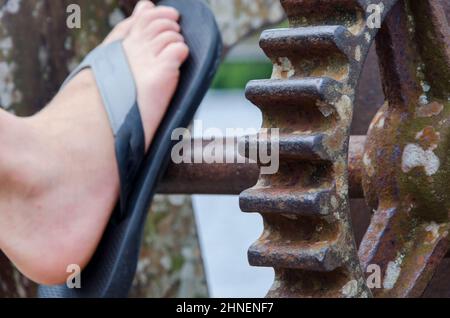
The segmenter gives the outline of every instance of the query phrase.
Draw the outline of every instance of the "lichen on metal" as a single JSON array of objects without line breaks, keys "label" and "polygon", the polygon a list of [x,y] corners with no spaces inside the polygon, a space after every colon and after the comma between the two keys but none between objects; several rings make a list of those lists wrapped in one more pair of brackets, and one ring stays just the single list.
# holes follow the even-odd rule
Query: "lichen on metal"
[{"label": "lichen on metal", "polygon": [[[380,110],[369,130],[364,155],[371,163],[363,173],[363,183],[366,199],[375,213],[361,245],[359,254],[364,268],[374,263],[380,266],[384,282],[382,287],[373,291],[376,297],[421,297],[448,250],[450,196],[448,159],[449,155],[448,141],[450,130],[450,29],[444,11],[445,1],[434,0],[430,1],[399,1],[387,19],[377,39],[377,48],[381,63],[384,87],[388,101]],[[382,130],[376,120],[383,120]]]},{"label": "lichen on metal", "polygon": [[[252,265],[273,267],[277,276],[268,297],[371,297],[358,257],[349,214],[348,156],[350,127],[352,120],[356,86],[369,48],[378,30],[368,27],[365,22],[369,15],[367,8],[373,1],[341,0],[326,1],[290,0],[280,0],[290,20],[290,28],[265,31],[261,37],[261,47],[274,64],[272,80],[252,81],[247,85],[246,97],[262,110],[264,119],[263,128],[280,128],[280,143],[292,144],[292,150],[287,157],[280,153],[280,170],[276,175],[270,176],[261,175],[257,185],[241,194],[240,203],[243,211],[261,213],[264,220],[264,231],[261,237],[249,250],[249,260]],[[396,1],[386,0],[382,2],[384,9],[380,18],[384,18]]]}]

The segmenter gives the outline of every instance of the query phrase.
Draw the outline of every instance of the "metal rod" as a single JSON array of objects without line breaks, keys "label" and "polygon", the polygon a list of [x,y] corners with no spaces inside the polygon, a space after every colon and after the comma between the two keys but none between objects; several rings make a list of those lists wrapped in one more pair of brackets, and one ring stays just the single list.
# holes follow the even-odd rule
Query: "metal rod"
[{"label": "metal rod", "polygon": [[[208,164],[204,163],[196,164],[170,164],[165,176],[159,186],[157,192],[161,194],[210,194],[237,195],[256,184],[259,174],[259,166],[255,163],[238,164],[237,157],[235,163],[221,164]],[[350,188],[350,196],[353,198],[363,198],[363,193],[361,181],[361,164],[362,156],[365,140],[365,136],[351,136],[350,141],[349,174]],[[192,140],[192,145],[205,145],[209,143],[208,141],[196,142]]]}]

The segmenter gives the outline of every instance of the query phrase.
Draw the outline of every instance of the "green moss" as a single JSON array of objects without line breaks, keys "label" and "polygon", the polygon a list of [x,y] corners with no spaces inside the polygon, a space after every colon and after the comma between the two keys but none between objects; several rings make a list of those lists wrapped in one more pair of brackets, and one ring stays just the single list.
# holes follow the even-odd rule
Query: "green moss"
[{"label": "green moss", "polygon": [[171,270],[169,270],[173,273],[174,272],[179,272],[182,268],[185,262],[185,260],[183,256],[179,254],[176,254],[172,256],[172,260],[171,265],[172,263]]}]

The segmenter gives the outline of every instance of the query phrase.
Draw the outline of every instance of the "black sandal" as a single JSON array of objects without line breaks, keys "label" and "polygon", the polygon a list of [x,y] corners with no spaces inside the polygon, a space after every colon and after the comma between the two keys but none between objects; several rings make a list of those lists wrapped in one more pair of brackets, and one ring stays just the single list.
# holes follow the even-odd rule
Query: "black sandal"
[{"label": "black sandal", "polygon": [[53,298],[126,297],[129,292],[136,270],[146,218],[157,183],[164,173],[170,160],[170,152],[173,145],[171,138],[172,132],[177,128],[188,126],[208,89],[221,60],[222,44],[219,30],[214,17],[208,6],[202,0],[164,0],[158,4],[177,8],[181,15],[180,24],[184,38],[190,49],[190,56],[181,69],[181,77],[177,91],[147,154],[144,153],[145,143],[143,127],[137,102],[136,87],[121,41],[100,47],[91,52],[81,65],[70,75],[66,82],[71,80],[81,70],[90,67],[94,74],[115,136],[116,158],[118,163],[121,186],[120,201],[95,254],[86,269],[81,273],[81,289],[70,289],[66,286],[39,286],[39,296]]}]

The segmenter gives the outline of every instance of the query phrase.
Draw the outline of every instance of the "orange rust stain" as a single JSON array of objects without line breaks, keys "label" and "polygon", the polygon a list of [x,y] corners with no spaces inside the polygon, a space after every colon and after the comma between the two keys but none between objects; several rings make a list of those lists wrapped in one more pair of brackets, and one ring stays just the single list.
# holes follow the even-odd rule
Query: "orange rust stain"
[{"label": "orange rust stain", "polygon": [[[347,195],[348,188],[347,181],[345,178],[341,177],[336,179],[336,190],[338,194],[338,195],[342,196],[343,195]],[[346,163],[343,161],[337,161],[334,166],[335,174],[339,176],[339,175],[343,175],[346,173],[347,167]]]},{"label": "orange rust stain", "polygon": [[417,138],[421,147],[425,149],[431,149],[429,148],[435,149],[439,143],[440,141],[440,135],[439,133],[435,131],[434,127],[430,126],[426,126],[422,131],[418,133]]},{"label": "orange rust stain", "polygon": [[418,117],[430,117],[435,116],[440,114],[444,108],[445,107],[441,104],[437,102],[431,102],[433,103],[419,107],[416,112]]},{"label": "orange rust stain", "polygon": [[324,142],[324,144],[327,148],[333,152],[337,152],[342,151],[342,149],[346,140],[346,135],[345,131],[341,130],[337,130],[333,135],[329,136],[328,137]]}]

